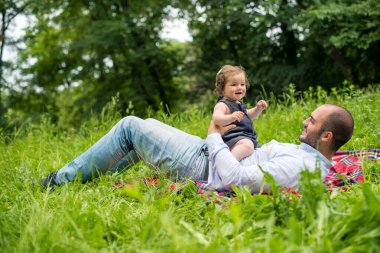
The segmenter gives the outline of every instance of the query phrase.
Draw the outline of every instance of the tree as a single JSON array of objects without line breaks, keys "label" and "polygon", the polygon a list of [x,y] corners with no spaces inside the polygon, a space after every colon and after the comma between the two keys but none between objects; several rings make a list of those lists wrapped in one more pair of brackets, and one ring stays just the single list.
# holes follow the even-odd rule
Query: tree
[{"label": "tree", "polygon": [[242,1],[230,0],[219,1],[213,0],[209,1],[199,0],[191,7],[187,7],[190,18],[190,27],[193,34],[195,51],[197,55],[194,73],[199,73],[197,81],[197,89],[203,93],[207,90],[213,90],[213,81],[218,70],[224,64],[243,65],[247,70],[254,88],[249,91],[251,95],[257,94],[262,85],[268,91],[276,93],[283,92],[289,83],[293,83],[300,89],[306,89],[310,86],[320,85],[327,89],[341,84],[344,79],[361,86],[365,86],[369,83],[379,82],[380,50],[379,10],[380,5],[373,0],[360,1],[344,0],[307,1],[297,0]]},{"label": "tree", "polygon": [[[156,1],[152,0],[136,1],[112,1],[53,1],[39,2],[32,7],[32,11],[37,18],[36,24],[29,29],[26,38],[27,49],[22,53],[21,62],[29,62],[34,59],[34,63],[23,69],[23,75],[32,77],[24,81],[28,82],[28,88],[39,92],[41,98],[56,97],[64,90],[75,93],[79,92],[82,94],[74,94],[67,100],[72,102],[66,106],[80,108],[71,120],[78,123],[81,116],[90,112],[99,112],[104,105],[119,92],[122,103],[122,110],[126,109],[130,100],[134,104],[136,113],[143,115],[147,108],[158,109],[161,103],[165,104],[164,109],[169,108],[174,110],[178,106],[180,93],[177,86],[173,83],[173,74],[180,63],[179,54],[169,50],[166,42],[159,38],[163,20],[168,14],[167,7],[171,1]],[[60,105],[55,105],[57,112]]]},{"label": "tree", "polygon": [[[339,85],[345,80],[361,86],[380,81],[380,17],[380,7],[375,0],[322,0],[318,1],[288,0],[251,1],[245,0],[170,0],[158,1],[152,0],[132,1],[124,0],[88,1],[28,0],[28,12],[36,17],[36,21],[28,30],[25,37],[26,49],[22,51],[18,62],[24,79],[15,83],[8,99],[19,102],[13,106],[20,111],[37,114],[47,110],[53,114],[58,122],[80,124],[82,117],[93,112],[98,113],[113,96],[119,94],[121,105],[120,110],[125,111],[133,103],[136,114],[143,116],[149,106],[154,110],[160,108],[175,110],[185,98],[198,103],[214,100],[212,93],[216,73],[223,64],[243,65],[248,72],[252,86],[248,93],[249,101],[254,101],[262,89],[277,94],[286,91],[290,82],[300,90],[319,85],[326,89]],[[170,8],[180,8],[180,14],[188,18],[193,41],[186,44],[163,41],[160,37],[164,19],[169,17]]]},{"label": "tree", "polygon": [[303,26],[309,30],[305,34],[305,42],[319,44],[325,54],[332,59],[335,64],[346,80],[359,85],[364,86],[370,83],[379,82],[380,78],[380,6],[378,1],[374,0],[355,1],[347,0],[343,1],[325,0],[316,3],[304,9],[303,14],[299,19]]},{"label": "tree", "polygon": [[2,100],[3,94],[3,90],[6,82],[3,76],[4,70],[6,66],[6,62],[4,62],[3,57],[4,49],[8,38],[6,33],[9,27],[12,22],[16,17],[18,15],[23,12],[26,6],[26,2],[20,1],[16,2],[11,0],[4,0],[0,2],[0,15],[1,19],[0,38],[0,115],[4,115],[4,109]]},{"label": "tree", "polygon": [[227,64],[241,65],[245,67],[250,76],[250,80],[253,85],[252,94],[261,89],[262,84],[268,89],[277,93],[283,91],[284,87],[297,78],[302,68],[298,54],[300,43],[298,39],[298,30],[294,28],[294,18],[300,10],[286,0],[256,1],[204,1],[200,0],[190,12],[190,27],[193,33],[194,43],[198,53],[197,72],[203,73],[198,80],[202,92],[213,88],[213,82],[216,73],[222,65]]}]

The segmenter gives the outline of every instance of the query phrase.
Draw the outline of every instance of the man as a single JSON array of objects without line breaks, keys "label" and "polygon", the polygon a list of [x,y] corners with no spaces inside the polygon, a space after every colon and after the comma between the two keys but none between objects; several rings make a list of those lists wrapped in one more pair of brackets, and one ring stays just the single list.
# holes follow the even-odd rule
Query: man
[{"label": "man", "polygon": [[211,121],[208,131],[208,136],[205,141],[196,136],[191,135],[152,119],[145,120],[135,117],[126,117],[120,121],[101,139],[81,155],[58,171],[50,174],[41,181],[44,187],[60,185],[73,180],[80,174],[83,182],[90,180],[102,173],[127,168],[140,160],[171,175],[173,179],[190,178],[196,181],[208,180],[208,185],[217,190],[231,190],[231,186],[235,185],[239,187],[247,185],[254,192],[258,192],[262,184],[264,170],[273,176],[277,184],[287,187],[297,188],[300,172],[306,169],[312,171],[319,167],[323,178],[332,165],[331,160],[333,154],[352,137],[354,125],[353,118],[347,110],[337,105],[326,104],[319,107],[303,122],[305,128],[299,137],[301,145],[282,143],[272,141],[258,149],[250,156],[239,162],[233,156],[221,138],[221,134],[234,126],[222,128],[217,126]]},{"label": "man", "polygon": [[273,176],[276,183],[287,187],[298,188],[298,181],[301,171],[306,169],[312,172],[318,167],[321,171],[321,177],[324,178],[332,166],[331,160],[334,153],[351,138],[354,126],[354,122],[350,113],[345,109],[335,105],[328,104],[318,107],[303,123],[304,129],[299,138],[302,144],[298,145],[284,143],[280,143],[273,140],[259,148],[250,156],[243,160],[239,163],[234,159],[221,139],[220,134],[223,130],[218,128],[211,122],[206,141],[208,145],[210,164],[209,180],[208,184],[217,190],[231,190],[231,185],[242,186],[247,185],[251,188],[253,192],[259,192],[264,175],[262,171],[266,171]]}]

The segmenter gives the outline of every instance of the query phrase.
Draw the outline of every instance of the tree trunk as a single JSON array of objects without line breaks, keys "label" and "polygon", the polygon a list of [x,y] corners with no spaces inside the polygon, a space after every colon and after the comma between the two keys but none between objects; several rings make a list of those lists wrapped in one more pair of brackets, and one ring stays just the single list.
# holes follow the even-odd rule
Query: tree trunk
[{"label": "tree trunk", "polygon": [[229,47],[229,50],[230,52],[233,56],[235,63],[241,62],[239,60],[239,58],[238,53],[236,49],[235,44],[230,38],[230,36],[228,36],[227,39]]},{"label": "tree trunk", "polygon": [[1,22],[0,47],[0,115],[3,115],[4,111],[3,105],[2,102],[2,91],[4,87],[5,80],[3,77],[4,70],[3,72],[4,65],[3,56],[5,44],[5,38],[6,40],[5,34],[8,27],[12,20],[25,9],[27,4],[24,5],[18,8],[14,2],[9,0],[9,4],[7,1],[3,6],[2,4],[1,14],[2,18]]},{"label": "tree trunk", "polygon": [[350,83],[355,83],[355,79],[352,73],[352,70],[344,55],[340,53],[340,51],[335,48],[329,48],[331,49],[326,49],[327,54],[332,58],[334,62],[341,72],[346,80],[352,82]]},{"label": "tree trunk", "polygon": [[2,18],[1,25],[0,44],[1,42],[0,49],[0,115],[3,115],[2,94],[3,84],[4,81],[3,78],[3,54],[5,43],[5,32],[7,27],[6,20],[6,9],[2,9],[1,12]]},{"label": "tree trunk", "polygon": [[[280,23],[280,27],[282,31],[282,35],[284,40],[284,49],[287,62],[294,66],[296,65],[297,61],[297,41],[296,39],[293,31],[289,29],[288,21],[281,18]],[[282,2],[280,6],[280,11],[284,11],[285,13],[288,4],[288,0],[282,0]],[[281,15],[279,16],[283,17],[285,16]]]},{"label": "tree trunk", "polygon": [[165,88],[161,81],[158,73],[155,66],[150,58],[146,58],[145,61],[145,62],[147,65],[148,70],[152,78],[154,83],[157,85],[160,98],[164,105],[168,105],[163,107],[165,108],[164,109],[165,113],[169,113],[167,106],[170,106],[169,101],[166,95]]}]

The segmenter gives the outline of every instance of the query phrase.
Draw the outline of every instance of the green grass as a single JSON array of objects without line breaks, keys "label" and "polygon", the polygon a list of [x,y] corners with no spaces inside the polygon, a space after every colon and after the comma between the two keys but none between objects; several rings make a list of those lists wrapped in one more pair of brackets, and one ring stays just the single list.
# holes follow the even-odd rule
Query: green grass
[{"label": "green grass", "polygon": [[[380,187],[379,162],[364,162],[365,183],[351,186],[345,191],[336,190],[328,193],[315,175],[306,173],[302,177],[301,198],[279,194],[279,189],[273,184],[274,192],[272,198],[265,195],[252,195],[245,189],[237,189],[237,200],[229,203],[227,209],[208,202],[201,196],[196,194],[186,182],[187,188],[179,195],[167,189],[171,182],[162,177],[158,187],[148,187],[138,183],[135,188],[116,189],[112,187],[115,182],[126,180],[138,180],[153,174],[152,170],[140,163],[128,171],[118,174],[108,174],[86,184],[74,182],[49,192],[26,184],[29,178],[40,178],[50,172],[58,169],[82,152],[107,132],[119,118],[110,105],[100,117],[84,123],[80,129],[61,130],[46,120],[39,124],[27,123],[10,135],[0,133],[0,246],[1,252],[380,252]],[[290,89],[280,102],[269,96],[270,109],[254,123],[262,144],[273,139],[284,142],[298,143],[297,137],[302,128],[302,120],[310,114],[315,107],[323,103],[338,103],[350,110],[354,116],[356,125],[353,139],[341,149],[380,148],[379,124],[380,120],[380,89],[358,90],[348,86],[327,96],[323,90],[310,91],[301,95]],[[160,112],[153,114],[156,118],[190,133],[205,137],[211,113],[198,109],[193,109],[176,115],[166,116]]]}]

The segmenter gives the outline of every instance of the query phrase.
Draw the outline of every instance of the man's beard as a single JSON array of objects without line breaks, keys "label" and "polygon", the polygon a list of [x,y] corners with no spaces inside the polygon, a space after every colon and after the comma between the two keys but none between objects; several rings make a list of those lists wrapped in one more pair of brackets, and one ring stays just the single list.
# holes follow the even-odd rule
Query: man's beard
[{"label": "man's beard", "polygon": [[304,143],[307,144],[315,149],[319,150],[318,149],[319,145],[320,137],[322,135],[322,131],[320,131],[320,132],[309,135],[306,135],[306,137],[299,136],[299,140]]}]

